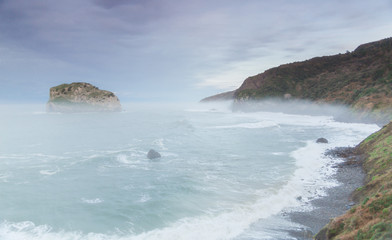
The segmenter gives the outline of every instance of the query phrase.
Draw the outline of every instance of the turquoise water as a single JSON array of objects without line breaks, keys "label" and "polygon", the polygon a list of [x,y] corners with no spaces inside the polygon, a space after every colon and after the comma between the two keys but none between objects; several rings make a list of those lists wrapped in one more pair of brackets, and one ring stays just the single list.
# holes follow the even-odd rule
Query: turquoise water
[{"label": "turquoise water", "polygon": [[[127,110],[121,113],[49,114],[42,111],[43,106],[1,106],[0,135],[0,239],[124,239],[284,239],[283,233],[269,231],[269,226],[256,230],[251,228],[254,223],[271,218],[280,212],[292,208],[304,208],[307,199],[316,195],[322,195],[324,189],[335,185],[327,178],[333,173],[332,162],[322,154],[329,147],[354,145],[379,128],[375,125],[339,123],[329,116],[292,115],[277,112],[235,113],[231,112],[228,104],[210,105],[152,105],[134,104],[123,107]],[[149,149],[156,149],[163,157],[153,162],[145,157]],[[323,145],[314,143],[319,136],[329,139],[330,144]]]}]

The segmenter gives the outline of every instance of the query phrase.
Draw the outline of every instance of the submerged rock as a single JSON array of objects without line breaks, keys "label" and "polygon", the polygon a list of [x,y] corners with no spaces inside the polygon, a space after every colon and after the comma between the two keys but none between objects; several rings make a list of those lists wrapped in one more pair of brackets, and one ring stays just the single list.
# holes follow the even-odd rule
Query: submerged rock
[{"label": "submerged rock", "polygon": [[318,138],[316,141],[316,143],[328,143],[328,140],[324,138]]},{"label": "submerged rock", "polygon": [[161,157],[160,153],[159,153],[156,151],[152,149],[151,148],[147,154],[147,158],[151,160],[152,159],[160,158]]},{"label": "submerged rock", "polygon": [[112,92],[100,89],[88,83],[78,82],[68,84],[64,84],[50,88],[50,98],[48,102],[46,107],[48,112],[65,112],[69,113],[76,112],[112,112],[121,111],[121,105],[118,98]]}]

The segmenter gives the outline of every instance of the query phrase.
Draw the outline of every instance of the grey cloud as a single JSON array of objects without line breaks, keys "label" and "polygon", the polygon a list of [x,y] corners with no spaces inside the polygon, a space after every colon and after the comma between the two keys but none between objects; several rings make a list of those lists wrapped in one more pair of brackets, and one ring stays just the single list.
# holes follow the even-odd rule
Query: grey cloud
[{"label": "grey cloud", "polygon": [[[119,80],[128,83],[129,79],[142,79],[147,83],[163,81],[162,85],[177,82],[185,85],[194,80],[193,76],[200,73],[225,71],[230,66],[239,66],[245,62],[251,65],[267,65],[270,57],[278,61],[291,61],[321,54],[330,54],[351,47],[348,43],[355,44],[374,39],[370,32],[380,26],[391,26],[392,22],[390,15],[392,8],[389,0],[372,1],[334,0],[327,1],[315,0],[292,1],[288,0],[269,1],[265,0],[213,0],[184,1],[180,0],[72,0],[63,1],[43,0],[0,0],[0,49],[5,48],[21,53],[24,49],[30,53],[29,59],[39,58],[46,59],[45,63],[58,62],[65,62],[64,72],[71,72],[78,68],[88,68],[85,73],[89,71],[100,77],[116,75]],[[364,35],[363,39],[356,39],[359,33]],[[31,65],[38,64],[31,59]],[[262,58],[264,62],[257,62]]]},{"label": "grey cloud", "polygon": [[2,42],[18,47],[37,51],[37,53],[47,55],[51,57],[68,59],[70,61],[77,61],[90,58],[88,55],[95,55],[101,52],[106,55],[114,50],[116,41],[124,38],[133,39],[132,37],[143,35],[148,29],[149,15],[153,15],[153,13],[143,15],[143,12],[132,6],[125,9],[120,9],[109,12],[95,8],[93,4],[86,2],[82,3],[70,1],[66,3],[47,1],[27,1],[14,0],[12,1],[4,1],[0,8],[0,29]]},{"label": "grey cloud", "polygon": [[95,0],[94,2],[98,5],[102,7],[110,9],[111,8],[119,6],[128,4],[132,4],[136,2],[142,2],[140,1],[121,0]]}]

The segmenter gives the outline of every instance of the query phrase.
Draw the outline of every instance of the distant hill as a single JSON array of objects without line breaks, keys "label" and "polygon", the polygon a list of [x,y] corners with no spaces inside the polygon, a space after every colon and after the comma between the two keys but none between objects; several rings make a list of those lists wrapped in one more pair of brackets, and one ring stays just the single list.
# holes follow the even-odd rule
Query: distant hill
[{"label": "distant hill", "polygon": [[226,92],[215,95],[208,97],[205,98],[201,100],[201,102],[218,101],[230,100],[234,98],[235,91],[229,91],[227,92]]},{"label": "distant hill", "polygon": [[[288,97],[300,99],[306,99],[318,102],[339,103],[345,104],[357,109],[375,110],[380,109],[391,108],[392,104],[392,38],[387,38],[382,40],[361,45],[352,52],[330,56],[316,57],[305,61],[286,64],[267,70],[263,73],[247,78],[239,88],[233,93],[233,98],[237,102],[241,102],[249,100],[258,100],[273,97],[281,98]],[[205,99],[215,100],[219,99],[219,94]]]}]

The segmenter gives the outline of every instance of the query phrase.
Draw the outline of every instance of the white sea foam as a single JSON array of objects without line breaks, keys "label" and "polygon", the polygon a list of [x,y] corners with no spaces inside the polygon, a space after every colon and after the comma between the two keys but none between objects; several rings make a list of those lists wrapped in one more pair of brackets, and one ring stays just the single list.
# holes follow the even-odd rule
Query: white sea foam
[{"label": "white sea foam", "polygon": [[161,150],[168,150],[168,147],[167,149],[164,143],[164,139],[162,138],[160,138],[155,140],[154,139],[153,144],[158,146]]},{"label": "white sea foam", "polygon": [[276,127],[280,126],[275,122],[271,121],[261,121],[261,122],[243,123],[232,125],[220,126],[216,126],[212,128],[221,128],[225,129],[226,128],[247,128],[252,129],[261,128]]},{"label": "white sea foam", "polygon": [[81,198],[82,202],[89,204],[98,204],[103,202],[104,201],[99,198],[90,199],[82,198],[82,200]]},{"label": "white sea foam", "polygon": [[[185,121],[177,121],[178,115],[169,113],[161,119],[157,117],[158,125],[153,118],[149,124],[143,125],[146,119],[138,119],[138,114],[122,114],[120,121],[109,124],[107,116],[93,121],[86,121],[90,115],[65,115],[56,119],[56,125],[48,130],[46,137],[56,139],[57,135],[52,135],[63,128],[69,132],[67,140],[75,140],[75,145],[66,145],[66,141],[60,140],[61,145],[52,155],[8,152],[7,148],[2,149],[0,184],[7,187],[1,180],[8,179],[6,174],[10,168],[19,182],[31,181],[31,185],[8,189],[13,199],[2,199],[6,206],[26,191],[39,192],[35,187],[45,184],[63,184],[81,208],[86,207],[92,215],[102,213],[90,211],[98,208],[102,202],[108,203],[105,211],[114,218],[107,217],[108,228],[104,229],[91,223],[86,229],[75,217],[76,230],[55,230],[49,226],[54,216],[36,215],[20,209],[18,219],[39,219],[49,225],[37,225],[32,222],[0,222],[0,240],[131,240],[200,239],[211,240],[234,239],[262,218],[267,222],[272,215],[294,207],[305,208],[304,202],[311,197],[324,194],[325,189],[336,184],[328,178],[336,171],[330,167],[331,160],[323,156],[324,150],[338,146],[353,145],[377,128],[370,125],[354,125],[335,122],[332,118],[324,116],[318,117],[291,115],[279,113],[229,113],[203,112],[183,113]],[[132,223],[138,229],[152,229],[143,233],[131,233],[116,216],[117,210],[130,205],[122,205],[123,201],[140,206],[152,206],[147,209],[140,209],[141,216],[154,218],[153,214],[161,214],[155,228],[136,221]],[[244,182],[237,181],[254,169],[245,167],[267,160],[271,155],[280,161],[266,163],[268,175],[252,173],[260,178],[255,181],[251,176]],[[268,158],[247,159],[250,150],[258,148],[269,139],[272,145],[279,145],[282,141],[287,144],[287,148],[272,147],[263,153]],[[170,145],[170,152],[165,151],[159,164],[146,161],[146,149],[152,144],[162,150]],[[168,211],[184,209],[185,218],[180,219],[174,214],[167,217],[158,208],[164,208]],[[35,178],[37,173],[49,176],[56,173],[56,166],[61,166],[65,179],[53,177]],[[288,140],[274,141],[276,129],[287,130]],[[330,140],[329,144],[315,144],[314,130]],[[187,215],[186,209],[194,210],[192,200],[203,202],[206,198],[208,203],[200,206],[194,213]],[[243,143],[249,128],[261,133],[256,136],[249,136],[249,142]],[[67,228],[65,215],[56,219],[57,226]],[[223,131],[211,128],[205,129],[211,126],[234,129]],[[261,229],[257,235],[273,238]],[[52,208],[58,205],[64,198],[55,203],[47,202]],[[209,198],[208,194],[210,189],[218,196]],[[302,147],[290,152],[286,150],[301,145]],[[41,200],[37,194],[35,204],[39,205]],[[80,117],[80,126],[75,126],[75,121]],[[96,229],[97,233],[89,233],[87,229]],[[274,179],[279,174],[284,174],[284,178]],[[42,136],[42,128],[34,134]],[[234,139],[229,141],[219,142],[219,139]],[[14,145],[15,141],[8,143],[10,148]],[[289,170],[281,171],[287,164]],[[129,168],[144,169],[139,172]],[[241,144],[248,144],[244,151]],[[244,195],[251,196],[242,201]],[[82,220],[86,217],[81,210]],[[194,133],[184,136],[190,130]],[[60,121],[62,128],[56,127]],[[141,138],[137,142],[131,138]],[[49,154],[53,149],[45,149]],[[296,200],[301,195],[302,201]],[[116,232],[117,226],[122,231]],[[88,150],[79,149],[85,146]],[[44,115],[51,118],[56,116]]]},{"label": "white sea foam", "polygon": [[143,153],[139,153],[133,152],[135,153],[127,154],[118,154],[116,157],[116,161],[122,165],[131,166],[141,165],[143,162],[139,159],[142,159],[146,157],[147,156]]},{"label": "white sea foam", "polygon": [[53,175],[59,172],[61,170],[58,168],[54,170],[48,169],[50,170],[41,170],[39,171],[41,175]]},{"label": "white sea foam", "polygon": [[143,194],[140,198],[138,202],[142,203],[147,202],[152,199],[151,198],[148,194]]},{"label": "white sea foam", "polygon": [[[326,145],[322,145],[311,142],[307,142],[306,146],[295,151],[291,155],[296,159],[297,169],[292,177],[287,183],[279,189],[266,189],[257,191],[259,196],[258,200],[251,204],[240,204],[232,207],[230,211],[223,212],[218,214],[214,213],[192,218],[184,218],[167,227],[150,231],[135,235],[128,235],[124,236],[101,234],[94,233],[84,234],[73,232],[53,232],[49,226],[35,226],[33,223],[25,222],[13,224],[7,223],[3,223],[0,228],[0,237],[6,240],[10,239],[14,240],[25,239],[45,239],[58,240],[69,239],[92,240],[159,240],[164,240],[181,239],[185,240],[202,239],[208,240],[225,239],[232,239],[239,235],[253,223],[262,218],[266,218],[288,207],[300,206],[301,203],[296,199],[299,195],[305,197],[321,193],[320,188],[333,186],[335,183],[329,181],[325,181],[333,172],[332,168],[325,167],[326,163],[329,159],[324,158],[322,154],[326,149]],[[96,204],[102,202],[100,198],[92,199],[87,199],[83,198],[82,201],[91,204]],[[149,200],[149,196],[143,195],[140,200],[141,202]]]},{"label": "white sea foam", "polygon": [[0,173],[0,182],[8,182],[8,180],[12,175],[12,173],[8,172],[4,173]]},{"label": "white sea foam", "polygon": [[[43,169],[38,172],[42,175],[49,175],[47,176],[58,174],[56,173],[60,172],[60,168],[57,166],[53,166],[53,167],[48,168],[50,169]],[[45,162],[45,167],[48,167],[46,163]]]},{"label": "white sea foam", "polygon": [[127,156],[124,154],[120,154],[118,155],[117,155],[116,159],[119,163],[128,164],[132,162],[130,161],[129,161]]},{"label": "white sea foam", "polygon": [[270,154],[277,156],[281,156],[286,154],[283,152],[273,152]]}]

